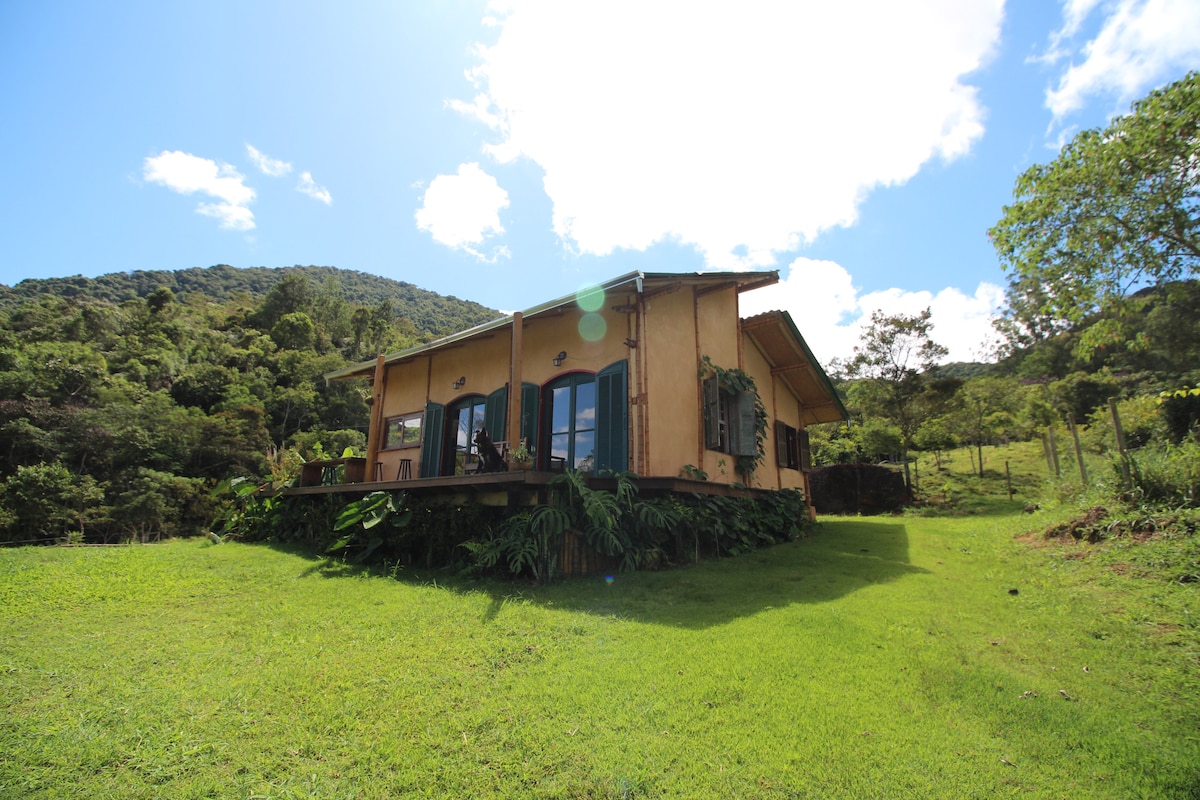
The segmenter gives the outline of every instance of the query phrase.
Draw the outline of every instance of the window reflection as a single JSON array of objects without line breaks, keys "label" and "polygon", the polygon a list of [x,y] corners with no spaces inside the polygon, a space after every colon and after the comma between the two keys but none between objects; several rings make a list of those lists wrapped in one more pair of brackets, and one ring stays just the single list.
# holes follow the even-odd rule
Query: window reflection
[{"label": "window reflection", "polygon": [[550,407],[547,416],[549,423],[549,462],[543,466],[556,470],[568,467],[582,471],[594,471],[594,461],[596,404],[595,375],[584,373],[573,373],[559,379],[548,387],[546,397]]}]

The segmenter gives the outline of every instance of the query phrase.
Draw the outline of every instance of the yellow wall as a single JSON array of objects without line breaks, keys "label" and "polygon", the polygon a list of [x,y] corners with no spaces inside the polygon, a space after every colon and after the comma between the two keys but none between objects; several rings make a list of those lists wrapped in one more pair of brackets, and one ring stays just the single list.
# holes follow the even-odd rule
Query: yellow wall
[{"label": "yellow wall", "polygon": [[[510,324],[452,347],[421,355],[408,362],[390,365],[386,368],[383,419],[424,410],[428,401],[448,406],[467,395],[487,395],[509,383],[511,375],[512,329]],[[524,321],[521,381],[541,385],[564,373],[580,370],[594,372],[614,362],[632,356],[624,340],[632,336],[631,315],[611,310],[613,306],[632,301],[631,296],[608,297],[604,306],[596,312],[604,321],[604,336],[598,341],[588,341],[580,332],[584,313],[576,307]],[[417,477],[420,455],[419,447],[379,451],[384,479],[394,479],[400,458],[413,458],[413,476]],[[560,367],[552,362],[560,351],[566,351],[568,357]],[[453,383],[462,376],[467,382],[459,389],[454,389]],[[493,439],[500,441],[507,432],[492,432]]]},{"label": "yellow wall", "polygon": [[[753,484],[765,488],[802,487],[803,475],[797,470],[778,469],[774,446],[774,420],[779,419],[796,428],[802,427],[799,402],[786,386],[771,375],[769,365],[753,343],[738,331],[738,295],[732,287],[699,296],[686,282],[679,288],[649,297],[642,317],[635,311],[614,311],[612,306],[635,305],[637,297],[631,293],[608,297],[599,312],[607,328],[600,341],[589,341],[579,332],[584,313],[574,306],[523,321],[521,380],[541,386],[563,373],[579,370],[594,372],[621,359],[629,359],[629,467],[648,477],[677,477],[689,463],[703,469],[715,483],[739,481],[732,455],[705,449],[699,366],[703,354],[723,368],[740,367],[754,378],[770,420],[764,460],[755,473]],[[386,367],[383,419],[423,410],[428,400],[448,406],[465,395],[486,395],[508,383],[511,375],[512,327],[506,325],[478,338]],[[419,467],[420,448],[379,451],[384,479],[394,478],[399,458],[412,458],[415,478]],[[551,362],[561,350],[567,353],[566,361],[558,368]],[[457,391],[451,384],[461,376],[467,383]],[[508,433],[493,433],[497,441]],[[637,340],[634,348],[626,340]]]},{"label": "yellow wall", "polygon": [[[563,373],[579,370],[594,372],[616,361],[629,357],[630,349],[623,343],[628,336],[628,315],[612,311],[611,306],[620,304],[625,299],[610,297],[599,313],[606,325],[604,338],[596,342],[586,340],[580,333],[580,324],[585,314],[577,308],[570,307],[561,315],[552,314],[525,320],[523,343],[522,381],[541,385]],[[567,360],[559,367],[554,366],[553,359],[561,351],[567,352]],[[508,360],[507,353],[503,359],[507,370]]]},{"label": "yellow wall", "polygon": [[652,297],[647,303],[643,336],[645,356],[646,405],[645,409],[647,434],[645,474],[656,476],[678,476],[683,465],[696,463],[698,455],[697,424],[699,408],[699,386],[696,361],[696,335],[693,292],[686,286],[681,289]]}]

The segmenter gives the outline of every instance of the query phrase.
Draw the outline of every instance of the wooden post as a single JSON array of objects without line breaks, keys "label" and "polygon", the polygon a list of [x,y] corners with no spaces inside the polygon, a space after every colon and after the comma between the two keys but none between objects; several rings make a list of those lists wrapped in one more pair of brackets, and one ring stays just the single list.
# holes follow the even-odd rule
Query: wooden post
[{"label": "wooden post", "polygon": [[372,383],[372,399],[369,420],[366,466],[366,474],[374,478],[375,468],[375,463],[378,459],[378,452],[382,448],[383,426],[383,404],[385,393],[385,383],[386,377],[385,356],[379,353]]},{"label": "wooden post", "polygon": [[1123,431],[1116,403],[1116,397],[1110,397],[1108,401],[1109,408],[1114,427],[1118,448],[1125,489],[1131,485],[1131,476],[1128,462],[1128,458]]},{"label": "wooden post", "polygon": [[1043,447],[1044,456],[1046,460],[1048,471],[1053,473],[1053,463],[1051,458],[1049,445],[1046,433],[1042,433],[1041,436]]},{"label": "wooden post", "polygon": [[1073,412],[1069,412],[1067,417],[1069,428],[1074,440],[1074,447],[1081,478],[1082,485],[1086,487],[1088,481],[1086,467],[1084,463],[1078,430]]},{"label": "wooden post", "polygon": [[523,368],[523,314],[516,311],[513,315],[512,328],[510,366],[510,382],[508,394],[507,425],[505,437],[509,443],[510,451],[521,446],[520,434],[521,428],[521,418],[523,413],[522,396]]},{"label": "wooden post", "polygon": [[1054,474],[1056,478],[1061,478],[1060,465],[1057,450],[1056,439],[1053,426],[1049,426],[1048,431],[1049,447],[1052,460]]},{"label": "wooden post", "polygon": [[1005,462],[1005,468],[1007,488],[1008,498],[1010,502],[1013,498],[1013,492],[1010,469],[1008,459]]}]

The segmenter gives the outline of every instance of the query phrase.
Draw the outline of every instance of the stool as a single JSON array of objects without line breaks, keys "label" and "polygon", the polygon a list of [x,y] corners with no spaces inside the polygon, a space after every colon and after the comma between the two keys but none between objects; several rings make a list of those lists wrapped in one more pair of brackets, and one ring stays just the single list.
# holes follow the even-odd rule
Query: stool
[{"label": "stool", "polygon": [[373,482],[381,482],[383,479],[383,463],[379,461],[374,462],[373,477]]},{"label": "stool", "polygon": [[412,459],[408,458],[399,459],[399,464],[397,476],[397,480],[411,480],[412,476],[411,471]]},{"label": "stool", "polygon": [[338,483],[337,478],[338,465],[325,465],[322,470],[322,476],[321,481],[322,485],[335,485]]}]

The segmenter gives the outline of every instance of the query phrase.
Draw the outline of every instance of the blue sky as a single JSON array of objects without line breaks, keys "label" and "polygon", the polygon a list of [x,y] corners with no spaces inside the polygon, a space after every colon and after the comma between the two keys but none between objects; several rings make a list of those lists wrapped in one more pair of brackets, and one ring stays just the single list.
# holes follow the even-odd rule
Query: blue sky
[{"label": "blue sky", "polygon": [[960,361],[981,357],[1006,281],[985,234],[1011,197],[1014,180],[1028,165],[1049,160],[1076,130],[1103,125],[1144,93],[1200,67],[1200,4],[1192,0],[1047,0],[829,3],[673,2],[310,2],[8,2],[0,4],[0,149],[5,161],[0,187],[0,281],[186,267],[328,265],[378,274],[501,309],[525,308],[633,270],[778,269],[781,283],[743,296],[744,313],[786,308],[821,360],[848,356],[872,310],[909,313],[932,306],[935,337]]}]

